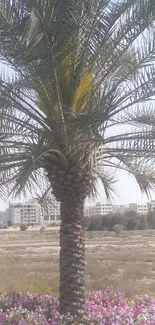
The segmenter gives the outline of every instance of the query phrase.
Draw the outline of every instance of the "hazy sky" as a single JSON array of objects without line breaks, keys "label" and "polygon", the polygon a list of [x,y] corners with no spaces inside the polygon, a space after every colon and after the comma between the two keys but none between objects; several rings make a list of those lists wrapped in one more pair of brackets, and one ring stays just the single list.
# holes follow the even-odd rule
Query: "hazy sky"
[{"label": "hazy sky", "polygon": [[[144,202],[148,201],[148,198],[144,195],[142,195],[139,188],[134,179],[125,172],[120,171],[117,176],[118,181],[115,186],[117,191],[117,194],[120,196],[114,196],[114,201],[111,202],[114,204],[119,204],[123,205],[123,204],[127,205],[130,202]],[[97,201],[101,201],[106,202],[104,191],[101,185],[99,185],[98,190],[100,194],[100,196],[98,196]],[[0,210],[5,210],[7,207],[8,206],[8,202],[3,202],[5,201],[0,200]],[[88,203],[92,205],[94,201],[90,201],[86,203]],[[154,199],[155,197],[155,192],[154,195],[152,193],[152,199]],[[18,201],[18,200],[19,199],[15,200]]]},{"label": "hazy sky", "polygon": [[[127,173],[123,171],[119,171],[117,175],[118,182],[115,185],[116,191],[118,196],[114,195],[114,199],[113,204],[127,204],[130,202],[144,202],[148,201],[148,199],[146,195],[142,194],[136,182],[133,178],[132,176],[128,176],[128,173]],[[105,200],[105,197],[104,192],[101,185],[100,187],[99,185],[100,197],[99,196],[97,200],[100,201]],[[154,199],[155,197],[155,193],[152,193],[152,195],[151,199]]]}]

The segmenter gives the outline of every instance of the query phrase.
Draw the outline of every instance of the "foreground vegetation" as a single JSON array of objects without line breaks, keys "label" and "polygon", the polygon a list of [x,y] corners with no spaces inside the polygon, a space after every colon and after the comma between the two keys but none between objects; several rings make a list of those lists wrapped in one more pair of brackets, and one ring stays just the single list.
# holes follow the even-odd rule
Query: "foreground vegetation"
[{"label": "foreground vegetation", "polygon": [[108,287],[104,292],[98,291],[90,292],[86,298],[86,306],[84,315],[82,317],[72,317],[70,313],[65,316],[61,316],[59,313],[59,299],[54,297],[52,294],[48,295],[38,295],[40,294],[33,295],[29,293],[25,295],[20,294],[0,295],[0,306],[1,310],[0,315],[0,325],[72,325],[85,324],[92,325],[132,325],[136,324],[143,325],[154,325],[155,303],[155,297],[146,296],[142,298],[137,297],[132,300],[127,299],[124,295],[117,290],[114,290],[113,287]]}]

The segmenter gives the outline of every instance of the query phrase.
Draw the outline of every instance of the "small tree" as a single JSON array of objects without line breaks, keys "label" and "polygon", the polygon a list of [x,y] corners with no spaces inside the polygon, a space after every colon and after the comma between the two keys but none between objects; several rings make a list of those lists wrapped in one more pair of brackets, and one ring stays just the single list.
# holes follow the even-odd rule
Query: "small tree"
[{"label": "small tree", "polygon": [[146,217],[146,215],[142,215],[141,217],[140,215],[140,224],[138,228],[139,230],[143,230],[148,229],[147,215]]},{"label": "small tree", "polygon": [[127,230],[137,230],[139,228],[140,224],[140,220],[141,219],[132,217],[130,218],[129,219],[127,226]]},{"label": "small tree", "polygon": [[108,215],[104,215],[102,218],[102,223],[103,229],[108,229],[108,231],[112,231],[114,224],[112,222],[112,216],[114,215],[110,214]]},{"label": "small tree", "polygon": [[113,228],[113,232],[114,231],[116,236],[119,236],[124,230],[124,226],[121,224],[115,224]]}]

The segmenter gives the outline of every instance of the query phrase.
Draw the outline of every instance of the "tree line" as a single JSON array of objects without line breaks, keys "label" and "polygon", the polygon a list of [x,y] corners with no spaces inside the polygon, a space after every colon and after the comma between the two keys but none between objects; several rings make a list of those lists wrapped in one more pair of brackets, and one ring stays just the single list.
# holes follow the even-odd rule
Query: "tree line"
[{"label": "tree line", "polygon": [[85,217],[84,220],[85,229],[89,231],[103,231],[107,230],[108,231],[115,231],[117,226],[117,230],[119,224],[121,227],[120,229],[129,231],[132,230],[140,230],[151,229],[155,229],[155,210],[154,212],[150,212],[146,215],[140,215],[135,212],[130,211],[132,212],[127,212],[123,214],[118,213],[92,217]]}]

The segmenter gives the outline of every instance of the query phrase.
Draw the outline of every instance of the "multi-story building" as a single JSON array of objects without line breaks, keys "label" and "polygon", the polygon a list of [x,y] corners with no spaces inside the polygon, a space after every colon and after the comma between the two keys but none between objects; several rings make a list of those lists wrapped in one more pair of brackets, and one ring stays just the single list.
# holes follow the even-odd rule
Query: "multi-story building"
[{"label": "multi-story building", "polygon": [[3,225],[8,225],[9,216],[8,209],[5,211],[0,211],[0,224]]},{"label": "multi-story building", "polygon": [[96,203],[96,205],[87,207],[84,208],[84,215],[90,217],[101,216],[113,213],[118,213],[123,214],[127,212],[127,211],[131,211],[135,212],[140,215],[147,215],[147,214],[149,210],[151,211],[155,210],[155,201],[151,201],[151,203],[130,203],[129,206],[123,205],[113,205],[109,203]]},{"label": "multi-story building", "polygon": [[46,199],[46,203],[42,206],[42,212],[43,224],[48,225],[52,224],[59,225],[61,221],[60,218],[60,202],[58,202],[54,197],[47,200]]},{"label": "multi-story building", "polygon": [[155,200],[150,201],[152,202],[148,202],[148,211],[155,211]]},{"label": "multi-story building", "polygon": [[95,216],[99,216],[106,215],[112,213],[112,204],[100,203],[96,203],[96,205],[94,206],[90,206],[89,209],[89,216],[91,217]]},{"label": "multi-story building", "polygon": [[127,212],[129,209],[129,207],[125,205],[113,205],[112,208],[112,213],[115,213],[113,214],[118,213],[123,214]]},{"label": "multi-story building", "polygon": [[11,220],[12,224],[18,225],[22,224],[31,225],[39,225],[41,222],[41,208],[37,201],[33,200],[31,200],[24,203],[13,203],[9,205],[9,220]]},{"label": "multi-story building", "polygon": [[89,217],[111,214],[112,213],[119,213],[123,214],[129,210],[128,206],[122,205],[115,205],[103,203],[96,203],[96,205],[92,206],[85,206],[84,209],[84,216]]},{"label": "multi-story building", "polygon": [[129,211],[131,211],[135,212],[140,215],[147,215],[148,211],[148,203],[130,203],[129,206]]}]

